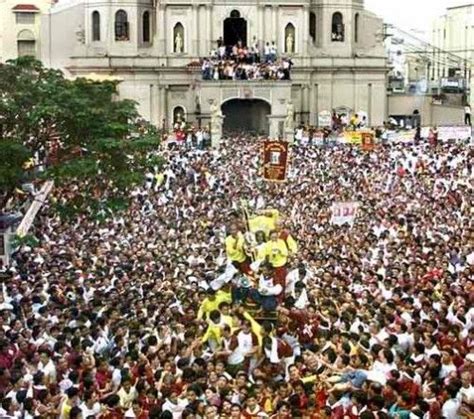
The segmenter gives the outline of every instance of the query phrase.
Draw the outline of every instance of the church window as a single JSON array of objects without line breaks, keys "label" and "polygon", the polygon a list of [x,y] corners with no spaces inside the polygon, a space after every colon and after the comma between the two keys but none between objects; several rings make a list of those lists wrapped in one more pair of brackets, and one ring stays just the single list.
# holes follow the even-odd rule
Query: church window
[{"label": "church window", "polygon": [[143,42],[146,43],[150,42],[150,14],[147,10],[143,13],[142,20],[142,34]]},{"label": "church window", "polygon": [[309,17],[309,33],[313,43],[316,41],[316,15],[314,12],[310,12]]},{"label": "church window", "polygon": [[35,37],[32,31],[25,29],[20,32],[17,36],[17,43],[18,55],[19,57],[24,56],[31,56],[36,57],[36,42]]},{"label": "church window", "polygon": [[333,15],[332,20],[332,29],[331,38],[333,42],[344,42],[344,28],[343,17],[341,13],[336,11]]},{"label": "church window", "polygon": [[97,10],[92,13],[92,41],[100,41],[101,36],[100,31],[100,14]]},{"label": "church window", "polygon": [[354,31],[354,39],[357,44],[359,41],[359,20],[360,16],[359,13],[357,13],[355,14]]},{"label": "church window", "polygon": [[118,10],[115,15],[115,41],[129,41],[129,24],[127,14],[124,10]]}]

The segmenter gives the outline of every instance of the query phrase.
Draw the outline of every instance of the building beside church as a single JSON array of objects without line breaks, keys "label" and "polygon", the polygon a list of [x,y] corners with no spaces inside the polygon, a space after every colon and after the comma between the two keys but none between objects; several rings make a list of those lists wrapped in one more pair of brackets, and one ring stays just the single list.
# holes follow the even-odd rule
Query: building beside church
[{"label": "building beside church", "polygon": [[[283,134],[289,106],[293,109],[296,124],[303,122],[318,125],[318,116],[336,109],[340,113],[365,112],[371,125],[382,124],[387,114],[386,82],[388,69],[383,42],[383,21],[364,8],[362,0],[101,0],[65,0],[56,4],[44,18],[49,24],[43,26],[43,38],[49,40],[49,47],[42,50],[42,59],[45,65],[65,70],[74,76],[95,74],[120,78],[120,96],[137,101],[142,116],[159,126],[169,127],[178,117],[204,125],[210,122],[212,105],[218,105],[224,115],[224,127],[258,128],[276,137]],[[279,56],[291,58],[293,65],[291,80],[203,80],[199,63],[215,47],[219,37],[228,45],[240,40],[244,44],[257,42],[262,50],[265,43],[275,43]]]},{"label": "building beside church", "polygon": [[42,13],[47,13],[51,6],[53,0],[28,0],[24,1],[12,0],[0,0],[0,62],[4,62],[11,59],[26,55],[33,56],[40,58],[43,52],[42,49],[41,31]]},{"label": "building beside church", "polygon": [[433,21],[432,30],[433,57],[432,78],[439,81],[440,88],[449,92],[463,93],[465,97],[464,101],[474,107],[474,92],[472,88],[474,81],[474,75],[472,71],[472,64],[474,60],[474,3],[465,1],[466,3],[451,7],[448,7],[444,14]]}]

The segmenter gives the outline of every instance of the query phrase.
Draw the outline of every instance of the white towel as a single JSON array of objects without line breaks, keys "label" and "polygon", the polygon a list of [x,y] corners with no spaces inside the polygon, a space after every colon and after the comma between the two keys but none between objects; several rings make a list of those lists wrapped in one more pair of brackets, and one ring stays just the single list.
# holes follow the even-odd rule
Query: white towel
[{"label": "white towel", "polygon": [[220,289],[225,284],[229,282],[233,279],[234,276],[238,271],[232,263],[229,263],[226,267],[226,268],[225,272],[213,280],[211,281],[210,285],[212,289],[216,291]]},{"label": "white towel", "polygon": [[278,356],[278,342],[276,338],[271,338],[272,342],[271,348],[270,350],[266,348],[265,349],[266,356],[270,359],[270,363],[277,364],[281,361],[280,360]]},{"label": "white towel", "polygon": [[309,304],[309,300],[307,294],[307,292],[305,288],[304,287],[301,293],[301,294],[295,304],[295,307],[299,309],[303,309]]}]

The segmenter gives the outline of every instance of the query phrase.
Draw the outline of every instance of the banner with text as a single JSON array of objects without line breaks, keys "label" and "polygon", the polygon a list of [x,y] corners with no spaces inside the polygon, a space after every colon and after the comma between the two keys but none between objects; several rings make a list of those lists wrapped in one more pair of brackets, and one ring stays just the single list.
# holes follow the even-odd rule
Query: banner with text
[{"label": "banner with text", "polygon": [[351,201],[349,202],[338,202],[333,204],[331,208],[331,218],[330,220],[331,224],[336,225],[350,224],[352,226],[355,220],[359,206],[358,202]]},{"label": "banner with text", "polygon": [[[438,140],[442,141],[457,140],[463,141],[471,139],[472,134],[472,128],[469,126],[437,126]],[[421,130],[421,137],[428,139],[431,127],[423,127]]]},{"label": "banner with text", "polygon": [[358,131],[346,131],[344,134],[344,139],[346,144],[361,145],[362,141],[362,133]]},{"label": "banner with text", "polygon": [[332,116],[331,112],[324,110],[318,113],[318,126],[321,128],[327,127],[331,127],[332,123]]},{"label": "banner with text", "polygon": [[289,155],[289,143],[284,141],[274,140],[265,140],[263,147],[263,176],[265,180],[276,182],[282,182],[286,181]]}]

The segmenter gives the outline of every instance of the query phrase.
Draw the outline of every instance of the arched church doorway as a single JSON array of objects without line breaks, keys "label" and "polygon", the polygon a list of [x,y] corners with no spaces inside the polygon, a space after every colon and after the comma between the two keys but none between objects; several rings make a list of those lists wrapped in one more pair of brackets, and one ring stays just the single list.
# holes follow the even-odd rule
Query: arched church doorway
[{"label": "arched church doorway", "polygon": [[223,130],[224,134],[228,134],[245,132],[263,135],[269,135],[269,122],[268,117],[271,113],[271,106],[263,100],[255,99],[233,99],[226,102],[222,105],[222,114],[225,116],[223,126]]},{"label": "arched church doorway", "polygon": [[235,45],[240,41],[244,47],[247,45],[247,21],[243,18],[241,16],[239,11],[233,10],[228,18],[224,19],[224,44],[227,46],[231,46]]}]

